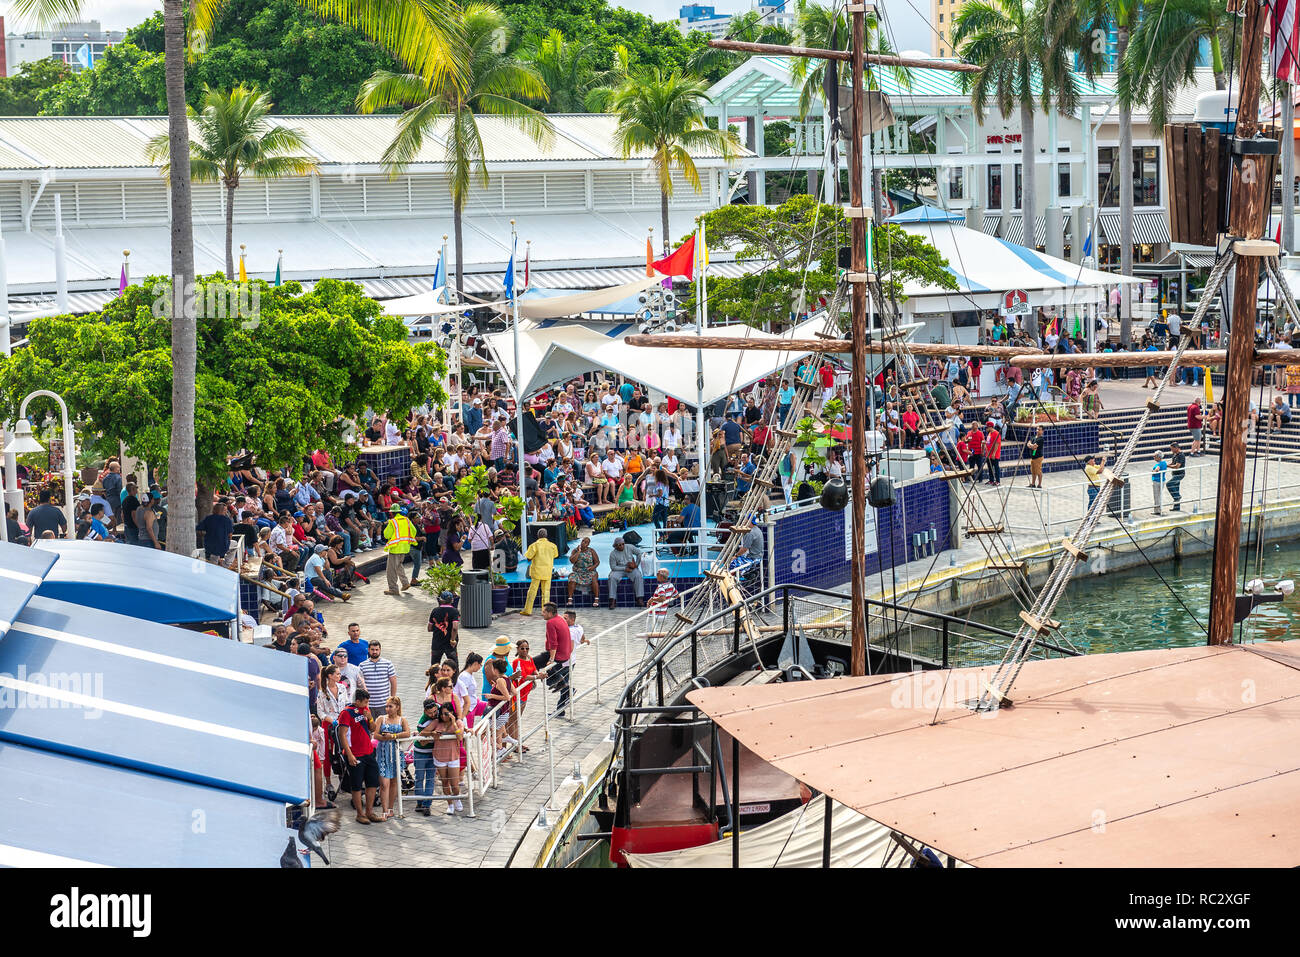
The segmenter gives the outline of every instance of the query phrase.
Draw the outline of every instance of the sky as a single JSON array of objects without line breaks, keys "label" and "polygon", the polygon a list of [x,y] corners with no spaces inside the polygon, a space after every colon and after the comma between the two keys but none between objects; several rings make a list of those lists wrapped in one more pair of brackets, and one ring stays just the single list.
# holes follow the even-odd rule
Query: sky
[{"label": "sky", "polygon": [[[891,40],[896,49],[929,51],[932,31],[928,22],[930,0],[885,0],[879,5],[884,10]],[[83,0],[84,19],[99,19],[105,29],[124,29],[136,24],[161,7],[161,0]],[[676,19],[681,0],[610,0],[613,4],[645,13],[658,20]],[[750,0],[707,0],[721,13],[738,13],[750,8]],[[12,32],[27,26],[6,15],[6,32]],[[0,1],[0,11],[6,10],[8,4]]]}]

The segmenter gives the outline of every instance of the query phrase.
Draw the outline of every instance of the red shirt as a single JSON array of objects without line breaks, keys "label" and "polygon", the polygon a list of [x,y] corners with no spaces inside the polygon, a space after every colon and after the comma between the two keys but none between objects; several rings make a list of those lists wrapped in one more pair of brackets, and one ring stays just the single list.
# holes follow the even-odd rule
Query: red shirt
[{"label": "red shirt", "polygon": [[1193,404],[1188,407],[1187,414],[1187,427],[1190,429],[1197,429],[1202,427],[1203,417],[1199,404]]},{"label": "red shirt", "polygon": [[991,429],[986,438],[985,455],[987,459],[1000,459],[1002,440],[1001,434],[995,429]]},{"label": "red shirt", "polygon": [[919,424],[919,414],[914,411],[907,411],[902,414],[901,419],[904,427],[910,431],[915,431]]},{"label": "red shirt", "polygon": [[821,381],[824,388],[828,388],[833,387],[835,375],[833,368],[828,364],[822,366],[820,370]]},{"label": "red shirt", "polygon": [[977,427],[969,432],[966,438],[967,443],[972,453],[977,455],[982,454],[985,438],[983,432]]},{"label": "red shirt", "polygon": [[339,713],[338,724],[349,728],[349,743],[353,755],[359,758],[369,754],[374,750],[374,743],[369,730],[369,716],[358,718],[353,705]]},{"label": "red shirt", "polygon": [[965,437],[964,439],[959,440],[956,446],[956,450],[959,458],[962,463],[967,462],[969,449]]},{"label": "red shirt", "polygon": [[537,667],[531,658],[517,656],[514,660],[514,682],[518,687],[521,701],[526,702],[534,684],[526,680],[530,676],[536,673]]},{"label": "red shirt", "polygon": [[572,655],[572,641],[567,620],[558,614],[546,621],[546,650],[551,653],[551,661],[567,662]]}]

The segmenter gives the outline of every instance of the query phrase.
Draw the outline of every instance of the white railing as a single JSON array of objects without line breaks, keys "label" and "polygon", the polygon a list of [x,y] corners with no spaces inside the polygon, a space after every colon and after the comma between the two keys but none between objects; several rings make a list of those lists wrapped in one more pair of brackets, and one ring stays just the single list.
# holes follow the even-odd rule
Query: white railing
[{"label": "white railing", "polygon": [[[1083,480],[1066,484],[1050,485],[1038,490],[1006,482],[1000,490],[1004,496],[998,519],[1012,532],[1038,533],[1051,538],[1073,531],[1088,508],[1088,482]],[[1169,485],[1170,471],[1163,472],[1167,480],[1160,487],[1160,505],[1162,516],[1169,516],[1174,505],[1179,504],[1179,515],[1214,511],[1217,502],[1218,462],[1187,466],[1178,488],[1181,499],[1175,504]],[[1271,503],[1300,499],[1300,468],[1275,456],[1265,460],[1262,456],[1252,460],[1256,467],[1259,487],[1253,494],[1254,506],[1259,507]],[[1113,495],[1106,517],[1113,520],[1123,513],[1128,521],[1144,521],[1155,516],[1155,484],[1151,479],[1150,460],[1136,460],[1128,472],[1128,509],[1120,513],[1121,496]],[[1252,488],[1243,491],[1243,506],[1248,512],[1252,506]],[[1266,466],[1268,483],[1264,487]]]}]

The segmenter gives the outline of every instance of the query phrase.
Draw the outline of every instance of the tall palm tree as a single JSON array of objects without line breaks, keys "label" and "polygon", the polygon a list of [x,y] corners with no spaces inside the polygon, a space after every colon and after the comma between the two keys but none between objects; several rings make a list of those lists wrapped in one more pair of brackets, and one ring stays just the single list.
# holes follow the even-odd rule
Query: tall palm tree
[{"label": "tall palm tree", "polygon": [[[198,138],[191,142],[190,174],[193,181],[220,182],[226,190],[225,245],[227,279],[232,279],[236,276],[233,255],[233,231],[235,196],[243,175],[265,179],[306,174],[318,170],[315,159],[306,155],[296,155],[293,151],[306,149],[303,133],[295,129],[274,125],[269,120],[272,104],[268,95],[241,85],[226,93],[205,86],[201,110],[188,109],[195,124]],[[149,142],[147,150],[151,158],[162,163],[163,176],[171,176],[170,143],[168,135],[161,134]]]},{"label": "tall palm tree", "polygon": [[[784,25],[763,22],[764,16],[757,10],[751,10],[733,17],[728,26],[728,38],[739,41],[789,45],[794,41],[794,33]],[[688,58],[685,67],[686,71],[702,78],[717,79],[733,70],[746,60],[750,54],[718,49],[706,46],[696,49]]]},{"label": "tall palm tree", "polygon": [[[535,67],[508,54],[510,25],[503,12],[489,3],[473,2],[445,14],[453,18],[450,25],[462,46],[454,52],[462,66],[459,76],[446,71],[435,78],[421,74],[378,71],[363,83],[357,102],[362,112],[372,112],[394,106],[407,107],[398,122],[396,136],[383,155],[384,166],[395,176],[420,154],[426,137],[436,132],[446,141],[446,158],[453,209],[457,290],[463,294],[463,213],[473,182],[488,185],[488,173],[476,114],[496,115],[516,124],[537,143],[544,146],[555,136],[547,115],[526,104],[526,100],[546,100],[549,90]],[[402,55],[389,49],[402,63]]]},{"label": "tall palm tree", "polygon": [[[1076,19],[1093,25],[1085,36],[1104,37],[1110,25],[1115,28],[1117,53],[1113,64],[1106,62],[1102,50],[1102,66],[1095,59],[1082,63],[1089,77],[1102,70],[1118,72],[1119,136],[1112,172],[1118,164],[1120,220],[1120,270],[1122,275],[1131,275],[1133,266],[1133,211],[1134,203],[1132,129],[1132,108],[1142,102],[1138,94],[1145,81],[1139,76],[1130,74],[1130,69],[1144,73],[1152,69],[1163,72],[1163,67],[1141,52],[1129,53],[1131,30],[1142,18],[1141,13],[1142,0],[1049,0],[1065,8],[1073,1],[1076,8]],[[1131,287],[1127,284],[1121,284],[1121,343],[1126,346],[1131,342]],[[1163,11],[1156,16],[1157,21],[1163,19]],[[1214,0],[1199,0],[1205,5]],[[1151,30],[1160,30],[1157,22]]]},{"label": "tall palm tree", "polygon": [[[170,180],[172,287],[173,299],[171,339],[172,359],[172,418],[167,475],[169,493],[167,549],[175,554],[190,555],[196,546],[197,500],[196,441],[194,419],[196,391],[196,308],[192,290],[195,276],[191,186],[189,165],[184,164]],[[163,0],[164,38],[164,75],[168,114],[169,151],[171,156],[188,156],[190,151],[184,82],[186,51],[185,9],[182,0]],[[78,19],[84,6],[83,0],[14,0],[11,10],[19,16],[44,24]]]},{"label": "tall palm tree", "polygon": [[970,0],[954,17],[952,44],[964,60],[982,67],[977,74],[959,74],[970,91],[974,110],[982,118],[992,104],[1004,119],[1018,111],[1021,125],[1022,187],[1021,211],[1028,243],[1033,241],[1036,216],[1036,158],[1038,154],[1034,126],[1037,113],[1055,109],[1068,114],[1076,109],[1080,92],[1073,66],[1077,45],[1061,40],[1077,23],[1077,8],[1044,0],[1035,7],[1027,0]]},{"label": "tall palm tree", "polygon": [[661,233],[666,248],[670,241],[668,206],[673,187],[671,175],[675,168],[697,193],[701,188],[699,175],[692,156],[693,151],[712,151],[730,160],[742,148],[735,134],[727,130],[713,130],[705,124],[703,107],[710,102],[705,81],[676,71],[666,74],[657,67],[630,78],[613,96],[609,110],[618,117],[613,141],[625,159],[648,152],[657,173],[661,195]]}]

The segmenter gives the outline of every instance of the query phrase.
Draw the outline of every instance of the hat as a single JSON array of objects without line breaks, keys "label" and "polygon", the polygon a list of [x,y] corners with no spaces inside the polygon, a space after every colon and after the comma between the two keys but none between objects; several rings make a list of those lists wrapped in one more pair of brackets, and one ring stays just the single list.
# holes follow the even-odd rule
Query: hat
[{"label": "hat", "polygon": [[504,657],[508,655],[513,645],[511,640],[508,636],[502,635],[497,637],[493,647],[493,656]]},{"label": "hat", "polygon": [[398,504],[393,504],[389,509],[389,513],[401,513],[401,506]]},{"label": "hat", "polygon": [[328,546],[321,544],[317,544],[314,548],[314,552],[318,554],[326,551]]},{"label": "hat", "polygon": [[482,399],[477,397],[473,399],[473,403],[471,404],[477,405],[481,405],[482,403]]},{"label": "hat", "polygon": [[299,518],[304,517],[304,512],[300,510],[295,512],[294,513],[294,517],[298,517]]}]

